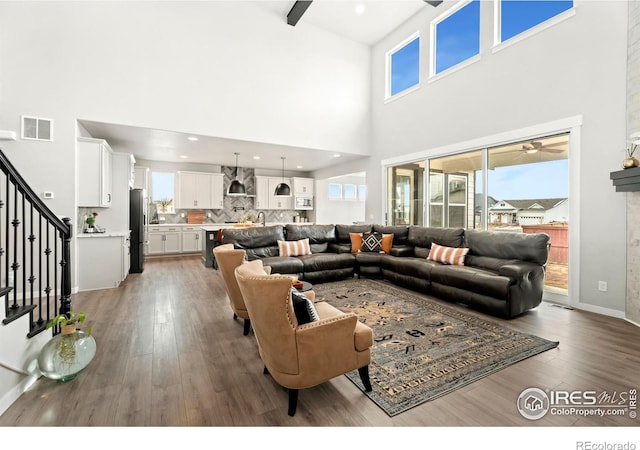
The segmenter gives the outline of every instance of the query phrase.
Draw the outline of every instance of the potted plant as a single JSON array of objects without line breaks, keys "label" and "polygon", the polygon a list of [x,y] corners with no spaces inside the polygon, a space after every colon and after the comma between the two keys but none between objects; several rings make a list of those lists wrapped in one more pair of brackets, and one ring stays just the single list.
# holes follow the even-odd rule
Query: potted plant
[{"label": "potted plant", "polygon": [[[638,147],[640,143],[640,139],[637,140],[633,141],[632,140],[626,148],[626,152],[627,156],[623,161],[623,168],[626,169],[640,166],[640,161],[633,156]],[[640,137],[640,133],[636,133],[630,137],[635,138]]]},{"label": "potted plant", "polygon": [[172,199],[162,198],[164,199],[159,200],[158,205],[159,203],[160,208],[160,212],[165,212],[166,214],[168,206],[172,203]]},{"label": "potted plant", "polygon": [[[86,314],[83,312],[76,313],[72,311],[66,314],[60,314],[55,317],[46,325],[46,329],[49,329],[55,326],[60,325],[62,334],[71,334],[79,330],[80,330],[86,319]],[[92,326],[90,325],[86,327],[86,335],[91,336]]]},{"label": "potted plant", "polygon": [[53,337],[42,349],[38,358],[38,366],[43,375],[48,378],[60,381],[68,381],[75,378],[79,372],[85,368],[95,356],[96,348],[95,339],[91,336],[92,328],[90,324],[82,329],[87,315],[83,312],[75,312],[71,311],[65,314],[59,314],[46,324],[46,330],[56,326],[61,326],[61,333]]},{"label": "potted plant", "polygon": [[87,230],[92,230],[88,232],[92,232],[94,228],[95,222],[98,215],[98,213],[93,211],[90,215],[86,216],[85,221],[87,225]]}]

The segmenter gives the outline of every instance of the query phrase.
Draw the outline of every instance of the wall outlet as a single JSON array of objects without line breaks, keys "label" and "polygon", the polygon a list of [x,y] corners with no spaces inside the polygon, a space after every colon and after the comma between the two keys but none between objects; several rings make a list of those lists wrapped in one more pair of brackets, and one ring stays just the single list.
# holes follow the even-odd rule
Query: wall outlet
[{"label": "wall outlet", "polygon": [[207,217],[210,218],[212,217],[212,215],[209,211],[209,213],[207,213]]},{"label": "wall outlet", "polygon": [[608,288],[607,283],[606,281],[598,281],[598,290],[604,292],[606,292]]}]

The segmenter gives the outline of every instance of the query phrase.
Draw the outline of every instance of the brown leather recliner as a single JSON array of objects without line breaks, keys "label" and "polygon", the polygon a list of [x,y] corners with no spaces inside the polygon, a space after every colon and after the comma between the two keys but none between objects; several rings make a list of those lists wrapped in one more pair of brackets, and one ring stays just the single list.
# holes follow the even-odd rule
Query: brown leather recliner
[{"label": "brown leather recliner", "polygon": [[[245,257],[245,250],[235,249],[233,244],[224,244],[214,248],[213,252],[225,285],[226,290],[230,301],[230,305],[234,313],[234,320],[239,317],[244,319],[244,326],[243,335],[248,335],[251,327],[249,314],[246,307],[235,276],[235,268],[244,263]],[[265,270],[269,271],[270,267]]]},{"label": "brown leather recliner", "polygon": [[373,333],[371,328],[360,322],[354,314],[342,312],[325,302],[314,303],[320,320],[299,325],[295,314],[291,296],[292,279],[285,275],[268,275],[261,260],[255,260],[238,266],[235,270],[236,278],[243,295],[257,341],[260,355],[265,367],[265,373],[270,373],[276,382],[289,390],[289,416],[295,415],[299,389],[312,387],[338,376],[357,369],[366,390],[371,391],[368,369],[371,358],[370,348],[373,344]]}]

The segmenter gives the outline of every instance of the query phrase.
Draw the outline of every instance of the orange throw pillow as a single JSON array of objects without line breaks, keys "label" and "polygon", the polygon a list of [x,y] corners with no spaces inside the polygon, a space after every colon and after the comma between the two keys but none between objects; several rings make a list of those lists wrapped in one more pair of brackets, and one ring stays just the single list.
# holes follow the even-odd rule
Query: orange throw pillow
[{"label": "orange throw pillow", "polygon": [[394,234],[383,234],[382,237],[381,244],[381,248],[384,253],[389,254],[393,243],[393,240]]},{"label": "orange throw pillow", "polygon": [[350,232],[349,234],[351,242],[351,253],[356,253],[360,251],[362,246],[362,233],[356,233]]}]

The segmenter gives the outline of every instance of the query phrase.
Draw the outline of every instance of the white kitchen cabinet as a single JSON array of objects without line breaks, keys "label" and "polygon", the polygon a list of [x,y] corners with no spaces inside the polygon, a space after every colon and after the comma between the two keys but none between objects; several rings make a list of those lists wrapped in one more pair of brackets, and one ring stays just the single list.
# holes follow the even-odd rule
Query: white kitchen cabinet
[{"label": "white kitchen cabinet", "polygon": [[210,193],[210,209],[223,209],[224,189],[224,174],[210,174],[210,184],[211,188]]},{"label": "white kitchen cabinet", "polygon": [[110,235],[102,236],[95,236],[77,238],[78,252],[78,290],[83,291],[118,287],[128,274],[129,262],[128,243],[129,235],[120,235],[114,236]]},{"label": "white kitchen cabinet", "polygon": [[110,207],[112,200],[112,151],[106,140],[80,137],[78,140],[77,156],[78,178],[78,207]]},{"label": "white kitchen cabinet", "polygon": [[269,179],[268,194],[269,192],[269,205],[268,209],[277,210],[289,210],[293,209],[293,197],[278,197],[274,195],[277,185],[284,181],[286,183],[291,187],[291,178],[271,177]]},{"label": "white kitchen cabinet", "polygon": [[263,176],[255,176],[256,192],[256,196],[254,201],[254,205],[255,209],[269,209],[269,177]]},{"label": "white kitchen cabinet", "polygon": [[176,185],[177,189],[177,203],[176,208],[181,209],[211,209],[211,174],[195,172],[178,172]]},{"label": "white kitchen cabinet", "polygon": [[292,178],[293,186],[293,192],[294,196],[314,196],[314,178],[307,178],[295,177]]},{"label": "white kitchen cabinet", "polygon": [[138,166],[134,166],[134,182],[133,189],[142,189],[148,191],[149,168],[145,167]]},{"label": "white kitchen cabinet", "polygon": [[148,238],[148,255],[156,255],[174,253],[179,253],[181,250],[181,234],[179,226],[165,227],[151,227],[149,227]]},{"label": "white kitchen cabinet", "polygon": [[201,245],[200,240],[201,236],[200,227],[182,227],[181,234],[181,239],[182,243],[181,252],[184,253],[188,253],[201,252]]}]

